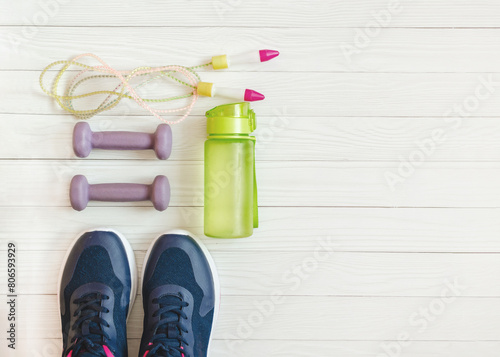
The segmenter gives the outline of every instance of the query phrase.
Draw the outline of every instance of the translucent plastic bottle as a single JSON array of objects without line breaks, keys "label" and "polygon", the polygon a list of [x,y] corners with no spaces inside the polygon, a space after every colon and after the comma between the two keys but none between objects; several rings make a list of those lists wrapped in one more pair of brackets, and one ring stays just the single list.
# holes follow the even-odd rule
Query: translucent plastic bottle
[{"label": "translucent plastic bottle", "polygon": [[258,226],[257,199],[254,158],[255,144],[255,137],[248,135],[256,129],[255,115],[248,102],[243,102],[215,107],[206,113],[208,138],[205,143],[205,159],[204,163],[205,177],[204,202],[204,231],[207,236],[217,238],[239,238],[251,236],[253,232],[253,228]]}]

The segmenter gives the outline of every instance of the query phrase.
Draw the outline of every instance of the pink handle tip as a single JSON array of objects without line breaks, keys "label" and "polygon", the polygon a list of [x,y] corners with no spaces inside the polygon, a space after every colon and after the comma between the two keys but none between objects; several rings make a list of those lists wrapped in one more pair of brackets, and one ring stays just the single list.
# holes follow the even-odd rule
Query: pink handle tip
[{"label": "pink handle tip", "polygon": [[246,89],[245,92],[244,96],[244,100],[249,102],[258,101],[265,99],[265,96],[262,94],[256,91],[248,89]]},{"label": "pink handle tip", "polygon": [[260,56],[260,60],[261,62],[265,62],[270,60],[278,56],[279,55],[279,51],[273,50],[260,50],[259,52]]}]

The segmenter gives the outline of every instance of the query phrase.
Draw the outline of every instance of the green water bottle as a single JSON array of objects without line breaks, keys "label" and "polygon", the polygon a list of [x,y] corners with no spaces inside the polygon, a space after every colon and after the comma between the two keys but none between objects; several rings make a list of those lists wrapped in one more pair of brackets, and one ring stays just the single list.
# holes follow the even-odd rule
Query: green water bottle
[{"label": "green water bottle", "polygon": [[204,171],[205,175],[204,200],[204,231],[206,236],[217,238],[241,238],[251,236],[254,228],[258,227],[257,195],[254,158],[255,146],[255,137],[249,135],[256,129],[256,122],[255,115],[248,102],[244,102],[218,106],[206,112],[208,138],[205,143]]}]

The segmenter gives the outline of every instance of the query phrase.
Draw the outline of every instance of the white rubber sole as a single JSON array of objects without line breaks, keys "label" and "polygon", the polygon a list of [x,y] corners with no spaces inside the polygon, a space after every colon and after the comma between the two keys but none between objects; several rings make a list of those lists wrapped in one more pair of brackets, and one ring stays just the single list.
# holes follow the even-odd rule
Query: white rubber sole
[{"label": "white rubber sole", "polygon": [[131,276],[131,285],[130,300],[129,307],[127,313],[127,322],[131,311],[137,295],[138,281],[138,273],[133,250],[130,244],[126,238],[120,233],[112,229],[106,228],[95,228],[97,229],[88,230],[83,232],[76,237],[73,241],[71,245],[67,250],[60,269],[58,280],[58,290],[57,294],[59,310],[59,315],[61,315],[60,306],[60,289],[63,272],[65,266],[68,259],[70,253],[76,243],[82,235],[89,232],[100,231],[111,232],[117,235],[120,239],[124,245],[129,263],[129,265]]},{"label": "white rubber sole", "polygon": [[207,357],[210,356],[210,350],[211,344],[213,337],[213,330],[218,318],[219,310],[220,310],[221,292],[220,282],[216,266],[214,261],[209,251],[200,239],[188,231],[186,230],[176,229],[163,233],[154,240],[150,245],[148,249],[144,259],[142,272],[141,279],[143,285],[146,264],[150,256],[153,247],[156,241],[162,236],[168,234],[173,234],[186,235],[192,237],[198,244],[201,248],[208,261],[211,271],[214,282],[214,286],[216,294],[215,296],[214,311],[214,315],[208,348]]}]

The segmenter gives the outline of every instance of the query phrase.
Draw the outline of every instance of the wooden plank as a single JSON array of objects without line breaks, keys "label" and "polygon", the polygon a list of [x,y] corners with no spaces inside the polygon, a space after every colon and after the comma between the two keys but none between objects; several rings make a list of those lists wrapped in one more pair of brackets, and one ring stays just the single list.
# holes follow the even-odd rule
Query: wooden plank
[{"label": "wooden plank", "polygon": [[[498,298],[457,298],[444,304],[440,299],[424,297],[413,298],[353,297],[321,297],[297,296],[279,297],[279,302],[266,304],[271,298],[267,296],[223,296],[220,316],[214,332],[214,338],[228,340],[227,344],[228,348],[239,346],[234,340],[248,339],[257,340],[306,340],[310,341],[339,340],[362,340],[366,341],[397,340],[400,335],[405,332],[415,341],[435,341],[443,340],[466,341],[496,341],[500,332],[500,302]],[[33,337],[54,339],[60,337],[60,329],[58,317],[58,304],[56,295],[42,295],[38,296],[18,296],[18,306],[24,310],[19,316],[18,326],[19,338]],[[128,338],[141,338],[143,313],[141,299],[137,299],[128,322]],[[301,328],[296,327],[299,320]],[[261,305],[262,313],[257,307]],[[423,316],[426,312],[428,320]]]},{"label": "wooden plank", "polygon": [[[377,163],[291,162],[257,162],[257,177],[259,184],[259,205],[264,206],[274,206],[381,207],[500,207],[500,189],[496,179],[500,174],[500,163],[470,163],[465,166],[459,163],[422,163],[412,170],[400,167],[401,163]],[[116,161],[110,160],[69,160],[63,161],[41,160],[18,161],[14,160],[5,160],[0,163],[0,171],[5,183],[1,189],[0,206],[56,206],[69,207],[68,189],[71,178],[76,174],[86,175],[90,183],[125,182],[150,183],[155,176],[161,174],[168,176],[172,187],[171,206],[196,207],[203,205],[203,162],[167,162],[139,160]],[[126,204],[91,202],[88,206],[151,206],[147,203]],[[169,213],[155,212],[151,208],[151,215],[164,215]]]},{"label": "wooden plank", "polygon": [[[87,160],[75,160],[71,147],[71,131],[75,122],[38,89],[38,74],[47,63],[90,50],[120,69],[169,63],[196,64],[214,54],[260,48],[276,48],[282,52],[279,60],[221,72],[202,71],[202,79],[222,85],[250,87],[265,93],[267,100],[253,105],[259,119],[257,156],[261,226],[250,239],[224,240],[202,238],[213,253],[221,275],[223,289],[221,318],[216,328],[212,354],[219,356],[312,356],[373,357],[498,356],[500,352],[500,286],[497,282],[500,222],[499,215],[500,140],[498,88],[500,84],[500,50],[498,40],[500,2],[492,0],[423,0],[416,2],[376,0],[358,2],[287,0],[243,2],[239,0],[187,1],[109,1],[28,0],[12,2],[0,14],[0,94],[0,142],[0,253],[4,255],[8,241],[16,241],[19,251],[18,347],[15,356],[46,357],[60,355],[60,334],[55,281],[63,254],[77,232],[105,225],[120,230],[132,243],[140,269],[144,253],[154,237],[172,227],[187,228],[202,237],[202,170],[205,110],[227,100],[200,99],[188,122],[174,128],[174,153],[168,162],[158,162],[150,152],[96,152]],[[68,182],[75,173],[85,173],[94,182],[148,182],[155,174],[166,174],[172,180],[172,207],[162,214],[145,204],[112,206],[99,203],[79,214],[68,207]],[[132,103],[89,121],[95,130],[154,130],[158,122]],[[130,355],[136,355],[143,327],[140,297],[129,322]],[[451,301],[440,298],[447,280],[457,278],[465,286],[458,289],[459,298]],[[407,160],[417,168],[391,190],[386,174],[401,173]],[[332,245],[334,252],[316,266],[314,260],[322,241]],[[437,129],[447,137],[427,154],[425,144]],[[407,332],[412,344],[400,348],[396,340]],[[5,262],[0,258],[0,280],[5,280]],[[422,165],[408,159],[424,153]],[[270,303],[273,292],[283,297],[277,304]],[[430,321],[426,325],[421,309],[429,309]],[[7,331],[5,318],[0,318],[0,330]],[[293,271],[308,275],[297,281]],[[0,315],[6,316],[6,304],[2,304]],[[346,47],[357,52],[348,57]]]},{"label": "wooden plank", "polygon": [[[335,242],[325,239],[317,241],[317,249],[313,252],[295,252],[239,251],[236,246],[233,251],[212,250],[212,255],[217,264],[222,290],[225,295],[243,296],[264,295],[278,289],[289,295],[314,296],[389,296],[394,297],[419,296],[440,297],[442,286],[448,283],[467,286],[460,296],[500,297],[500,286],[491,274],[492,271],[500,271],[500,263],[497,254],[469,254],[363,253],[335,252]],[[17,258],[19,268],[17,293],[33,295],[54,294],[57,289],[58,279],[65,251],[24,251],[20,249]],[[142,272],[145,251],[135,251],[138,272]],[[7,270],[5,261],[0,261],[2,272]],[[7,294],[7,286],[1,286],[0,290],[1,294]],[[275,262],[279,255],[279,265]]]},{"label": "wooden plank", "polygon": [[[500,342],[496,341],[414,341],[404,348],[397,349],[397,341],[315,341],[261,340],[242,340],[237,343],[238,348],[232,348],[228,345],[226,340],[213,340],[211,347],[212,354],[223,357],[248,357],[258,355],[264,351],[271,356],[311,357],[311,351],[320,351],[325,356],[360,357],[376,356],[378,354],[389,353],[384,350],[384,346],[395,353],[404,351],[404,357],[430,357],[451,355],[455,357],[467,357],[478,355],[485,357],[497,357],[500,350]],[[19,341],[19,354],[37,357],[45,357],[61,355],[62,351],[61,341],[57,339],[24,339]],[[138,356],[140,339],[129,339],[129,356]]]},{"label": "wooden plank", "polygon": [[83,3],[64,0],[37,2],[34,0],[9,3],[9,11],[3,12],[0,20],[2,24],[27,26],[27,35],[33,36],[31,27],[38,26],[176,26],[191,27],[195,26],[276,27],[356,27],[375,26],[378,17],[379,26],[394,27],[498,27],[499,4],[493,0],[469,0],[457,2],[450,0],[427,0],[415,2],[376,0],[355,3],[338,0],[330,1],[317,0],[306,2],[297,0],[287,1],[281,0],[269,2],[262,0],[247,2],[236,0],[219,0],[212,2],[193,0],[189,2],[172,1],[168,3],[158,0],[143,2],[135,0],[126,3],[116,0],[110,0],[104,4],[96,0],[90,0]]},{"label": "wooden plank", "polygon": [[[263,92],[268,99],[252,105],[257,115],[282,117],[311,116],[379,117],[384,116],[396,117],[400,116],[421,117],[472,117],[497,116],[500,111],[500,101],[495,100],[500,80],[500,76],[495,73],[426,73],[309,73],[261,72],[258,76],[251,72],[223,73],[208,72],[203,74],[203,80],[216,83],[222,86],[233,86],[237,83]],[[63,112],[52,99],[43,94],[38,84],[40,71],[0,71],[0,92],[5,93],[0,105],[0,113],[45,114],[59,114]],[[124,117],[132,115],[145,115],[145,111],[135,103],[127,102],[110,111],[109,114]],[[204,115],[205,111],[217,105],[227,103],[226,99],[207,98],[200,98],[192,114]],[[445,122],[444,131],[452,130],[461,124],[452,120]],[[158,123],[157,119],[151,116],[151,122]]]},{"label": "wooden plank", "polygon": [[[246,239],[219,239],[203,238],[203,242],[214,252],[253,252],[257,251],[280,252],[314,252],[320,239],[331,239],[337,252],[440,252],[499,253],[500,209],[428,209],[339,208],[278,207],[260,207],[260,228],[255,230],[253,237]],[[80,232],[98,227],[111,227],[125,235],[135,250],[147,250],[152,240],[170,229],[181,228],[188,230],[199,237],[203,237],[203,209],[199,207],[194,208],[170,207],[166,214],[156,214],[150,207],[94,207],[79,214],[65,207],[0,207],[0,225],[2,229],[0,236],[4,241],[11,240],[16,242],[21,252],[34,251],[44,252],[65,251],[71,242]],[[0,244],[0,250],[6,251],[6,244]]]},{"label": "wooden plank", "polygon": [[[25,29],[21,26],[0,27],[0,46],[11,49],[0,58],[0,67],[4,70],[30,70],[39,71],[51,62],[72,58],[83,51],[97,54],[113,67],[124,70],[142,66],[162,66],[168,64],[197,65],[209,61],[212,56],[222,53],[237,54],[266,47],[280,50],[281,55],[278,59],[262,64],[232,65],[227,71],[316,72],[500,72],[500,50],[497,45],[498,39],[498,29],[436,29],[386,28],[377,35],[369,38],[369,44],[357,45],[359,29],[353,28],[317,29],[309,28],[263,28],[249,32],[247,28],[208,27],[163,27],[153,29],[149,27],[88,27],[82,32],[80,27],[39,27],[35,39],[11,43],[11,37],[22,39]],[[196,47],[191,46],[192,39],[210,37],[211,41],[199,41]],[[105,32],[105,39],[112,39],[114,45],[109,47],[109,41],[95,41]],[[131,42],[134,47],[134,53],[129,52]],[[163,47],[168,37],[169,48]]]},{"label": "wooden plank", "polygon": [[[404,118],[318,117],[314,116],[291,118],[285,114],[274,117],[258,116],[256,156],[258,160],[275,161],[289,160],[364,161],[398,161],[401,155],[406,156],[424,146],[430,151],[425,160],[430,162],[451,161],[500,161],[500,128],[498,118],[463,118],[460,128],[452,129],[446,134],[446,138],[438,143],[429,141],[432,136],[433,131],[449,125],[443,118]],[[71,150],[73,126],[78,122],[72,115],[40,115],[0,114],[3,130],[0,134],[0,139],[3,144],[0,148],[0,158],[9,159],[63,159],[76,158]],[[190,161],[203,160],[203,145],[206,139],[205,116],[191,116],[186,122],[172,126],[173,134],[173,150],[169,161]],[[145,116],[127,119],[114,116],[102,115],[89,122],[94,131],[121,130],[154,132],[158,123]],[[153,151],[112,151],[94,150],[88,158],[95,159],[144,159],[155,160]]]}]

